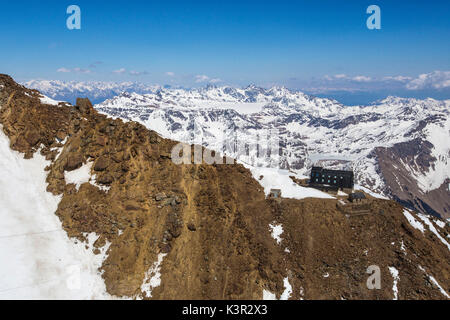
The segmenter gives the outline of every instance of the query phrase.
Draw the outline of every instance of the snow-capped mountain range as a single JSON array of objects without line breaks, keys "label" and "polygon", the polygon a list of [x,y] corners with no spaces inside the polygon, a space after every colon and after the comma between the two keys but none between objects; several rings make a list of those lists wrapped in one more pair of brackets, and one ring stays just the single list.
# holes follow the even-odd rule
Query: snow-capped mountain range
[{"label": "snow-capped mountain range", "polygon": [[[281,148],[280,161],[281,168],[292,170],[301,175],[307,175],[314,161],[335,159],[335,164],[345,161],[352,164],[358,184],[421,211],[448,218],[450,214],[450,191],[448,186],[450,179],[450,124],[449,120],[450,100],[440,101],[432,99],[421,100],[390,97],[367,106],[345,106],[334,100],[313,97],[302,93],[278,87],[267,89],[251,86],[244,89],[209,86],[204,88],[190,90],[161,88],[150,94],[124,93],[95,106],[98,110],[111,116],[140,122],[164,136],[187,143],[198,142],[214,150],[223,151],[222,138],[230,132],[238,132],[238,139],[249,141],[255,138],[255,133],[272,129],[278,130]],[[268,165],[268,163],[251,163],[255,165]],[[242,160],[252,162],[250,156]]]},{"label": "snow-capped mountain range", "polygon": [[[450,179],[450,136],[449,114],[450,100],[440,101],[432,99],[422,100],[390,97],[367,106],[345,106],[334,100],[314,97],[300,92],[278,87],[267,89],[254,86],[243,88],[209,86],[197,89],[173,89],[128,82],[120,83],[44,81],[28,81],[25,86],[36,89],[53,99],[70,101],[79,96],[89,97],[95,102],[103,101],[95,106],[102,112],[111,116],[140,122],[167,138],[190,143],[200,143],[214,150],[223,151],[223,138],[233,133],[239,141],[254,142],[262,132],[267,132],[271,129],[277,130],[281,148],[280,158],[275,161],[284,169],[294,170],[298,175],[307,175],[311,165],[319,160],[336,160],[325,162],[327,166],[347,164],[353,166],[358,184],[373,191],[394,199],[411,208],[443,217],[450,217],[449,183]],[[274,166],[265,159],[256,159],[250,150],[248,156],[238,156],[243,162],[260,166]]]},{"label": "snow-capped mountain range", "polygon": [[22,83],[25,87],[38,90],[53,99],[73,103],[80,97],[89,97],[93,103],[98,103],[118,95],[124,92],[128,92],[149,93],[154,92],[160,88],[159,86],[151,86],[136,82],[122,82],[118,83],[112,82],[90,81],[86,82],[49,80],[48,80],[32,80]]}]

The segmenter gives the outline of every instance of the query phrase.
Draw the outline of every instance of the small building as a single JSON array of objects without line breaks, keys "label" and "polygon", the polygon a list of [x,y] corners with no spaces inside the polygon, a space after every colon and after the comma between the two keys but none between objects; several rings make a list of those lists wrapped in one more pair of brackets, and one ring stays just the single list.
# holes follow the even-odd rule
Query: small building
[{"label": "small building", "polygon": [[281,197],[281,189],[271,189],[269,194],[269,198],[272,199],[280,199]]},{"label": "small building", "polygon": [[335,170],[327,169],[320,167],[312,167],[310,179],[310,186],[315,187],[328,186],[334,189],[353,189],[354,185],[354,175],[353,171],[339,170]]},{"label": "small building", "polygon": [[349,197],[349,201],[351,201],[353,203],[364,203],[368,200],[363,192],[354,192],[356,193],[351,193]]}]

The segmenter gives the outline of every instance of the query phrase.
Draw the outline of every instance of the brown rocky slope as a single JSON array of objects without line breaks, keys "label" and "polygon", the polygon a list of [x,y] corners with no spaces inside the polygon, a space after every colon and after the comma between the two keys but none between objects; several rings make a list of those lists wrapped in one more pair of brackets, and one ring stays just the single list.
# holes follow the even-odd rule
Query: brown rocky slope
[{"label": "brown rocky slope", "polygon": [[[94,232],[101,235],[95,246],[99,248],[111,242],[102,270],[108,293],[121,297],[145,297],[141,287],[148,271],[161,253],[166,254],[161,264],[161,285],[152,290],[152,299],[261,299],[265,289],[279,296],[285,290],[283,281],[286,277],[292,287],[291,299],[393,299],[393,280],[388,267],[399,269],[398,299],[446,299],[441,290],[429,277],[433,276],[445,292],[450,292],[450,256],[448,248],[428,229],[423,233],[412,227],[403,214],[403,207],[392,201],[371,199],[369,215],[348,216],[338,209],[336,200],[310,199],[301,200],[283,199],[279,202],[266,199],[262,188],[247,169],[240,165],[175,165],[171,160],[171,149],[177,142],[162,138],[137,123],[110,119],[96,112],[88,99],[79,99],[76,106],[62,104],[58,106],[42,104],[37,91],[27,89],[15,83],[9,76],[0,75],[0,124],[11,142],[11,148],[23,153],[26,159],[39,152],[52,162],[48,167],[47,191],[63,197],[56,213],[70,237],[84,240],[84,234]],[[65,181],[65,174],[91,162],[91,176],[102,189],[90,183],[83,183],[79,189]],[[378,265],[381,270],[381,290],[368,290],[366,269],[371,265]],[[281,245],[272,238],[269,224],[282,224],[284,230]],[[450,230],[448,225],[437,230],[446,240]]]},{"label": "brown rocky slope", "polygon": [[426,141],[419,139],[406,142],[400,143],[388,148],[376,148],[374,152],[378,162],[380,170],[383,176],[387,186],[387,193],[392,195],[395,200],[400,203],[419,212],[426,213],[445,219],[450,219],[449,185],[450,181],[448,179],[444,181],[440,187],[428,192],[423,192],[418,185],[418,182],[412,176],[407,166],[411,167],[422,168],[426,170],[434,165],[435,158],[431,154],[433,145]]}]

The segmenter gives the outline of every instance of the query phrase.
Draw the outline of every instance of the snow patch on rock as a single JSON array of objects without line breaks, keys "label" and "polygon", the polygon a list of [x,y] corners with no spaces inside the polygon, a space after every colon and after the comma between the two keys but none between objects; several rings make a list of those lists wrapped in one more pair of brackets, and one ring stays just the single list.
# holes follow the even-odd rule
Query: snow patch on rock
[{"label": "snow patch on rock", "polygon": [[433,224],[428,217],[422,214],[418,214],[418,216],[428,227],[431,232],[436,235],[436,236],[450,251],[450,244],[440,235],[436,229]]},{"label": "snow patch on rock", "polygon": [[44,95],[40,95],[43,97],[40,97],[40,101],[43,105],[44,104],[50,105],[57,106],[63,101],[57,101]]},{"label": "snow patch on rock", "polygon": [[94,174],[89,181],[90,184],[107,193],[111,188],[110,186],[106,186],[100,185],[96,182],[96,175]]},{"label": "snow patch on rock", "polygon": [[255,180],[257,180],[264,189],[266,196],[270,194],[271,189],[281,189],[283,199],[284,198],[300,199],[311,198],[336,199],[334,197],[328,194],[312,188],[302,187],[291,180],[290,176],[295,176],[295,174],[287,170],[271,168],[254,167],[244,164],[251,172]]},{"label": "snow patch on rock", "polygon": [[86,162],[88,163],[84,164],[78,169],[71,171],[67,172],[67,171],[64,172],[66,184],[75,184],[76,186],[76,190],[78,191],[81,185],[90,181],[91,177],[91,170],[93,163],[94,162]]},{"label": "snow patch on rock", "polygon": [[392,300],[398,300],[398,283],[400,279],[398,270],[394,267],[389,267],[389,270],[394,280],[393,281],[393,287],[394,299]]},{"label": "snow patch on rock", "polygon": [[282,240],[281,235],[284,231],[282,226],[281,224],[275,225],[277,224],[270,224],[269,226],[271,230],[271,234],[272,238],[276,240],[277,244],[281,244]]},{"label": "snow patch on rock", "polygon": [[275,294],[269,291],[264,289],[263,292],[263,300],[277,300]]},{"label": "snow patch on rock", "polygon": [[[291,297],[293,290],[288,277],[285,277],[283,280],[284,288],[285,288],[282,294],[281,295],[279,300],[289,300],[290,296]],[[263,300],[277,300],[276,294],[264,289],[263,292]]]},{"label": "snow patch on rock", "polygon": [[422,223],[421,223],[417,220],[414,217],[408,210],[404,209],[403,213],[406,218],[411,225],[412,226],[416,229],[420,230],[423,234],[425,230],[425,229]]},{"label": "snow patch on rock", "polygon": [[291,297],[293,290],[288,277],[285,277],[283,281],[284,287],[285,289],[280,298],[280,300],[287,300]]},{"label": "snow patch on rock", "polygon": [[152,293],[153,289],[159,286],[160,286],[161,282],[161,265],[163,261],[164,257],[168,254],[164,254],[160,253],[158,256],[157,260],[150,269],[146,272],[144,280],[141,286],[141,289],[148,298],[152,297]]}]

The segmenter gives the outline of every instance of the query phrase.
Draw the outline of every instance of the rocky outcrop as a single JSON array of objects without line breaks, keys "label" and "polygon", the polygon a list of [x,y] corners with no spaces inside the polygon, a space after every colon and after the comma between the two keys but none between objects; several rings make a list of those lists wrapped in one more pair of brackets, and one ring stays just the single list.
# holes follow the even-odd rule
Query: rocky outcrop
[{"label": "rocky outcrop", "polygon": [[[171,149],[178,142],[162,138],[138,123],[111,119],[94,111],[88,100],[78,100],[77,106],[41,104],[38,92],[19,86],[8,76],[0,75],[0,124],[11,142],[11,148],[30,158],[38,151],[50,161],[47,171],[48,192],[62,196],[56,213],[69,236],[84,242],[86,233],[94,232],[100,236],[94,247],[99,248],[110,242],[108,256],[101,268],[108,292],[119,297],[143,297],[157,299],[262,299],[264,289],[279,296],[286,288],[286,278],[292,287],[291,299],[393,299],[393,280],[387,267],[393,266],[400,271],[399,297],[403,299],[440,299],[445,298],[419,266],[423,267],[448,293],[450,288],[450,252],[430,230],[423,233],[413,228],[403,214],[403,207],[395,202],[372,199],[368,215],[356,217],[347,216],[337,209],[337,200],[306,199],[273,201],[266,198],[262,188],[247,169],[240,165],[176,165],[170,160]],[[145,296],[142,286],[147,273],[159,257],[164,257],[161,264],[161,285],[152,289],[151,296]],[[91,181],[79,185],[67,184],[66,173],[86,166],[90,167]],[[376,264],[382,271],[382,287],[378,290],[369,290],[366,285],[368,266]],[[278,243],[272,237],[269,225],[283,225],[282,241]],[[438,229],[443,237],[448,237],[449,225]]]}]

